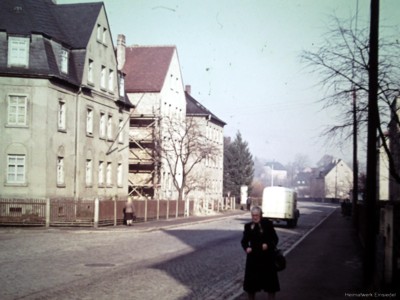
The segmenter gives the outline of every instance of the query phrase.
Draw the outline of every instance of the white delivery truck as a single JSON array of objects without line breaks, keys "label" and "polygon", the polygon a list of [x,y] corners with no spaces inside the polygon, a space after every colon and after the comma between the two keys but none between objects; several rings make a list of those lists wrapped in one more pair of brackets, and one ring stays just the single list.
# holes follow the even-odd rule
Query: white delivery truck
[{"label": "white delivery truck", "polygon": [[290,227],[295,227],[297,223],[300,213],[297,207],[297,196],[296,192],[292,189],[287,188],[278,186],[273,186],[264,188],[263,192],[262,205],[263,216],[268,218],[273,221],[286,221],[289,228]]}]

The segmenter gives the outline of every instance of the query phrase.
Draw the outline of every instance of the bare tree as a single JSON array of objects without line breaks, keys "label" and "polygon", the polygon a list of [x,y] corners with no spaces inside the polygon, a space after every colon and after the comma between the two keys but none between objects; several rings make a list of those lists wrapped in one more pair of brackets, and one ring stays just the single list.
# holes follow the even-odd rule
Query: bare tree
[{"label": "bare tree", "polygon": [[187,118],[183,121],[178,118],[168,117],[164,117],[161,121],[161,128],[160,132],[164,135],[159,138],[159,142],[156,147],[159,159],[160,165],[170,173],[173,184],[178,193],[178,200],[184,200],[193,188],[200,188],[204,187],[204,179],[195,176],[191,176],[194,171],[196,166],[206,159],[212,160],[222,155],[221,150],[216,143],[207,138],[206,133],[206,129],[202,127],[200,119],[192,118]]},{"label": "bare tree", "polygon": [[[347,140],[353,135],[353,116],[355,115],[360,132],[365,134],[368,117],[368,96],[369,90],[368,79],[370,47],[369,42],[369,31],[367,27],[357,30],[353,30],[355,19],[344,21],[333,17],[333,21],[325,37],[325,43],[315,51],[304,51],[301,55],[302,60],[310,67],[312,71],[318,74],[320,81],[327,91],[326,96],[321,99],[324,103],[324,108],[333,107],[339,112],[339,124],[328,128],[323,134],[339,140]],[[400,44],[397,37],[383,36],[379,42],[380,47],[378,89],[379,122],[378,131],[380,141],[388,157],[391,175],[400,184],[400,176],[395,167],[395,162],[388,145],[386,133],[389,122],[396,122],[399,127],[398,106],[391,105],[399,95],[400,87],[400,65],[397,60],[400,55]],[[352,103],[355,93],[357,98],[357,102],[353,110]]]}]

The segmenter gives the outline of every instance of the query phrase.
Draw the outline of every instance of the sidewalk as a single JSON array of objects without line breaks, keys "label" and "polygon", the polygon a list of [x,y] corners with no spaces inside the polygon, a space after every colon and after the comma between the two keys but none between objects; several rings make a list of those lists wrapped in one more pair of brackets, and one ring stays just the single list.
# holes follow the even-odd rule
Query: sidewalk
[{"label": "sidewalk", "polygon": [[[239,216],[248,213],[247,211],[237,210],[230,210],[232,211],[216,212],[215,214],[204,216],[194,216],[173,218],[156,220],[151,220],[146,222],[142,222],[134,223],[131,227],[123,225],[117,227],[123,228],[127,228],[131,230],[148,232],[149,231],[154,231],[156,230],[172,228],[185,225],[192,225],[198,223],[209,222],[218,219],[227,218],[233,216]],[[104,229],[108,229],[105,226]]]},{"label": "sidewalk", "polygon": [[[363,297],[355,295],[362,291],[362,249],[358,238],[355,231],[352,226],[351,218],[341,216],[340,209],[336,209],[326,220],[302,241],[291,251],[287,255],[287,269],[279,273],[281,290],[275,297],[280,300],[301,300],[305,299],[309,300],[326,299],[357,299]],[[267,299],[265,292],[256,294],[256,300]],[[247,294],[243,293],[236,300],[243,300],[247,299]]]}]

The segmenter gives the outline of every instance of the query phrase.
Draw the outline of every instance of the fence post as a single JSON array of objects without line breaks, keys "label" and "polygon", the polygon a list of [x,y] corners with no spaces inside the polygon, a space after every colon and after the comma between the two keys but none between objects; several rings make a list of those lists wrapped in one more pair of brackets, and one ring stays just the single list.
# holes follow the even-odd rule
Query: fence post
[{"label": "fence post", "polygon": [[144,221],[147,222],[148,208],[147,197],[145,197],[145,210],[144,215],[145,213],[144,217]]},{"label": "fence post", "polygon": [[113,197],[114,207],[114,226],[117,226],[117,201],[116,197]]},{"label": "fence post", "polygon": [[169,199],[165,200],[167,201],[166,216],[166,220],[170,219],[169,218]]},{"label": "fence post", "polygon": [[46,211],[45,213],[46,217],[46,227],[50,227],[50,200],[49,198],[46,198],[46,209],[45,207]]},{"label": "fence post", "polygon": [[94,228],[97,228],[98,227],[99,217],[99,199],[97,198],[95,198],[94,205]]},{"label": "fence post", "polygon": [[159,220],[160,212],[160,200],[158,196],[157,199],[157,214],[156,219]]}]

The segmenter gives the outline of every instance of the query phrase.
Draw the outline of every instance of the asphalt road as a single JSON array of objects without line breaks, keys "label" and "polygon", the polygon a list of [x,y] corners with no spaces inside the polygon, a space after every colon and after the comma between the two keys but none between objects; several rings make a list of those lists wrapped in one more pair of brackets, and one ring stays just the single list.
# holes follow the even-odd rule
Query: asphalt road
[{"label": "asphalt road", "polygon": [[[240,293],[244,268],[245,256],[240,246],[243,224],[249,220],[250,214],[243,214],[201,223],[185,224],[173,228],[142,232],[129,227],[110,228],[105,230],[25,229],[0,229],[0,299],[234,299]],[[286,228],[285,224],[277,224],[276,229],[280,238],[280,247],[288,252],[336,207],[335,205],[303,202],[299,204],[301,215],[297,228],[292,229]]]}]

